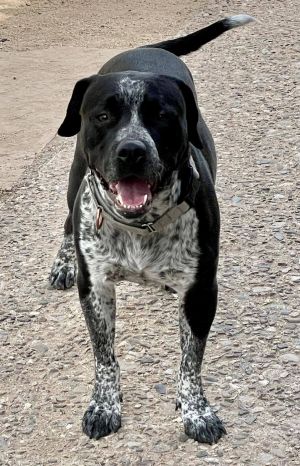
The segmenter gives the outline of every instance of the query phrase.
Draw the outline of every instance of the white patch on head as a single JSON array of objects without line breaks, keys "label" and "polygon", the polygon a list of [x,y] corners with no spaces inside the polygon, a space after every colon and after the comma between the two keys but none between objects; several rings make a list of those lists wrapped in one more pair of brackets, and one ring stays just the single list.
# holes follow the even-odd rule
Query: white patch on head
[{"label": "white patch on head", "polygon": [[116,141],[119,142],[126,138],[135,139],[145,142],[151,149],[151,156],[157,159],[158,158],[158,154],[156,146],[150,134],[144,126],[139,117],[139,108],[144,99],[145,91],[145,83],[143,80],[133,79],[127,76],[122,78],[119,83],[120,93],[123,98],[125,103],[130,106],[131,112],[131,118],[127,125],[119,130],[116,135]]},{"label": "white patch on head", "polygon": [[134,107],[138,107],[142,101],[144,96],[145,90],[145,85],[144,81],[130,78],[129,76],[126,76],[120,80],[119,84],[120,92],[126,103]]}]

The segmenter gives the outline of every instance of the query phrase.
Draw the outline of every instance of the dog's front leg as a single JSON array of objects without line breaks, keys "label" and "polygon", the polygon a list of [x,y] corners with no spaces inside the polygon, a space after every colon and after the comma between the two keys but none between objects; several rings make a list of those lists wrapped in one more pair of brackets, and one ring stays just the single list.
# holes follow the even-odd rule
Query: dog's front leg
[{"label": "dog's front leg", "polygon": [[[76,261],[74,243],[73,233],[65,232],[64,234],[64,238],[52,266],[49,277],[49,280],[51,287],[61,290],[67,289],[73,286],[75,282],[76,272]],[[69,214],[67,219],[68,223],[72,221]]]},{"label": "dog's front leg", "polygon": [[204,396],[201,379],[201,367],[208,333],[215,314],[216,300],[216,285],[203,290],[199,284],[189,290],[181,303],[179,313],[180,333],[182,356],[179,379],[177,407],[181,407],[182,417],[186,434],[197,441],[211,444],[217,441],[226,432],[220,420],[213,411],[208,402]]},{"label": "dog's front leg", "polygon": [[[118,430],[121,425],[120,389],[119,382],[119,366],[114,353],[115,321],[115,313],[116,309],[115,296],[115,288],[113,282],[105,281],[92,286],[88,294],[81,298],[81,303],[91,338],[94,353],[95,363],[95,385],[91,401],[89,407],[84,415],[82,424],[84,432],[91,438],[98,439]],[[79,275],[79,292],[81,279]]]}]

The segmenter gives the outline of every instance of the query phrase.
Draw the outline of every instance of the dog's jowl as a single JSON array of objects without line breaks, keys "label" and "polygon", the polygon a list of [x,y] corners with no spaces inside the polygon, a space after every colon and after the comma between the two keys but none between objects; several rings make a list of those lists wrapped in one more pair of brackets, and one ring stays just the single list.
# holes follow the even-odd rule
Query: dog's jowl
[{"label": "dog's jowl", "polygon": [[218,22],[191,35],[122,53],[105,64],[98,74],[81,80],[76,84],[63,122],[58,131],[61,136],[78,135],[74,160],[70,172],[68,195],[69,214],[65,224],[64,240],[51,270],[50,279],[53,287],[63,289],[73,285],[76,273],[80,300],[90,334],[95,360],[95,384],[90,404],[83,418],[83,430],[89,437],[97,439],[119,429],[121,423],[120,370],[114,351],[116,302],[115,297],[115,284],[122,279],[142,283],[148,282],[169,287],[177,292],[180,300],[179,321],[182,358],[180,369],[176,407],[180,408],[186,434],[197,441],[215,443],[226,431],[204,396],[201,381],[201,366],[207,337],[216,312],[217,300],[217,273],[219,233],[219,211],[214,187],[216,160],[213,140],[199,112],[193,80],[188,68],[177,56],[190,53],[227,30],[245,24],[253,19],[247,15],[238,15]]}]

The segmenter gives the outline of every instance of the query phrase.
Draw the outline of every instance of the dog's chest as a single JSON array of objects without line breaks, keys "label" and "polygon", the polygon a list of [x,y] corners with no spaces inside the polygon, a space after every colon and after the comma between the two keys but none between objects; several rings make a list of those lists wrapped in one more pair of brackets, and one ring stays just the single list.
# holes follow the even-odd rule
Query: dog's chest
[{"label": "dog's chest", "polygon": [[95,233],[94,209],[88,209],[83,206],[80,230],[80,249],[83,254],[90,273],[91,282],[111,280],[115,281],[126,280],[140,283],[153,282],[170,286],[180,293],[184,292],[194,281],[199,259],[200,252],[197,238],[198,222],[195,211],[192,209],[168,226],[163,234],[155,233],[144,236],[122,230],[110,225],[108,221],[104,221],[102,227]]}]

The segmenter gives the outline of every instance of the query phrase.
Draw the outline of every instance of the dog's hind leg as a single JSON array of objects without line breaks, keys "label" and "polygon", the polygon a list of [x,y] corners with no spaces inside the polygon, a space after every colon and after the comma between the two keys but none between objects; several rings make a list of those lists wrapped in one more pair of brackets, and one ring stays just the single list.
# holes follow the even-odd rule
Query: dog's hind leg
[{"label": "dog's hind leg", "polygon": [[95,362],[95,386],[90,404],[83,417],[82,425],[84,433],[91,438],[98,439],[118,430],[121,425],[121,412],[120,375],[119,366],[114,353],[115,321],[116,304],[115,295],[115,288],[113,283],[109,281],[102,282],[92,286],[84,297],[82,290],[86,290],[86,279],[79,269],[78,285],[81,303],[89,331],[93,347]]},{"label": "dog's hind leg", "polygon": [[226,433],[221,421],[214,412],[210,406],[203,393],[201,378],[201,367],[207,338],[211,324],[214,318],[217,298],[217,284],[204,289],[196,283],[187,293],[180,307],[179,316],[182,357],[179,378],[177,407],[181,407],[182,417],[186,434],[197,441],[211,444],[218,441],[221,436]]},{"label": "dog's hind leg", "polygon": [[72,216],[75,199],[83,178],[86,172],[87,166],[86,161],[77,144],[74,159],[70,171],[67,198],[69,212],[64,227],[64,237],[52,266],[49,277],[49,281],[51,286],[56,289],[66,289],[71,287],[74,285],[76,277],[76,258],[74,246],[73,231]]}]

